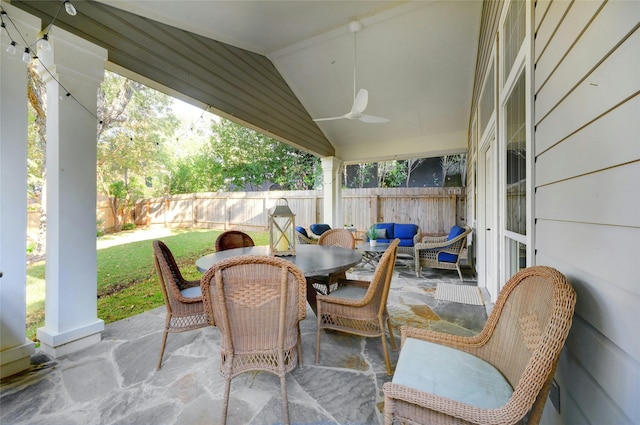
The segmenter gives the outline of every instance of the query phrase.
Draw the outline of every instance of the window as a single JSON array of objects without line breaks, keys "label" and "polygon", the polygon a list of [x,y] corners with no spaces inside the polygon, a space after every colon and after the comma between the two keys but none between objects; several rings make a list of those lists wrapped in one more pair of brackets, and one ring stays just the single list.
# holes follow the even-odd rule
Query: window
[{"label": "window", "polygon": [[507,100],[505,107],[506,167],[506,217],[506,229],[519,234],[526,235],[526,204],[527,199],[526,150],[525,82],[524,73],[521,73],[512,92]]}]

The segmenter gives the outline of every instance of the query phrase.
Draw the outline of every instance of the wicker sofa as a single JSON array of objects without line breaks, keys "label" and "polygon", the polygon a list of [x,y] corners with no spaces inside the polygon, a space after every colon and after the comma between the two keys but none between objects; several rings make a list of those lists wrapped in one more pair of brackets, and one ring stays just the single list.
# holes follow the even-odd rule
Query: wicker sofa
[{"label": "wicker sofa", "polygon": [[[395,239],[401,239],[398,248],[398,254],[403,255],[414,256],[414,247],[415,243],[419,242],[420,236],[418,232],[418,226],[415,224],[408,224],[390,222],[386,223],[376,223],[374,226],[378,233],[377,241],[381,243],[390,243]],[[366,241],[370,240],[365,235]]]}]

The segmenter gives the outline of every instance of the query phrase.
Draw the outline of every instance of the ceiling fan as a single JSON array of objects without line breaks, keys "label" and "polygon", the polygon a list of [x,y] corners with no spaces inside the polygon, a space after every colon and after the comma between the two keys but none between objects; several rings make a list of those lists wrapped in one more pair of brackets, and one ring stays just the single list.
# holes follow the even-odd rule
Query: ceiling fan
[{"label": "ceiling fan", "polygon": [[350,23],[349,28],[350,32],[354,34],[354,73],[353,77],[354,81],[354,99],[352,107],[350,111],[344,115],[326,118],[322,118],[314,119],[315,122],[336,120],[343,119],[359,120],[366,123],[384,123],[389,121],[389,119],[379,117],[365,114],[363,113],[367,106],[368,102],[368,90],[362,88],[356,93],[356,74],[357,32],[361,30],[362,24],[358,21],[354,21]]}]

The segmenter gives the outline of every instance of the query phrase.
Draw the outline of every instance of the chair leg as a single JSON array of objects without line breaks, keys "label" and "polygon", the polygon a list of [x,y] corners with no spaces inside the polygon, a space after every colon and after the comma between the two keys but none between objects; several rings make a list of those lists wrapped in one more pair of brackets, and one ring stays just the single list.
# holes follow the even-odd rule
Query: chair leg
[{"label": "chair leg", "polygon": [[316,347],[316,355],[315,362],[316,366],[319,362],[320,352],[320,342],[321,322],[321,315],[319,311],[317,313],[317,326]]},{"label": "chair leg", "polygon": [[457,271],[459,275],[461,283],[463,280],[463,279],[460,267],[458,263],[457,262],[456,267]]},{"label": "chair leg", "polygon": [[297,337],[297,343],[298,359],[298,363],[299,367],[303,366],[302,352],[301,343],[301,336],[300,325],[298,322]]},{"label": "chair leg", "polygon": [[286,375],[280,376],[283,408],[284,422],[286,425],[290,425],[289,413],[287,396],[286,383]]},{"label": "chair leg", "polygon": [[389,336],[391,344],[393,351],[397,351],[397,347],[396,345],[394,336],[393,331],[390,320],[390,317],[387,317],[387,325],[389,333]]},{"label": "chair leg", "polygon": [[231,378],[227,378],[226,380],[223,404],[221,415],[221,425],[226,425],[229,400],[230,392]]},{"label": "chair leg", "polygon": [[[390,362],[389,353],[386,341],[386,336],[384,330],[384,322],[382,317],[379,317],[379,328],[381,332],[381,337],[382,343],[385,359],[387,374],[391,376],[392,374],[391,366]],[[394,344],[395,346],[395,341]]]},{"label": "chair leg", "polygon": [[166,344],[168,333],[168,331],[166,327],[165,328],[163,334],[162,342],[161,344],[160,355],[157,367],[157,371],[161,368],[162,364],[163,356]]}]

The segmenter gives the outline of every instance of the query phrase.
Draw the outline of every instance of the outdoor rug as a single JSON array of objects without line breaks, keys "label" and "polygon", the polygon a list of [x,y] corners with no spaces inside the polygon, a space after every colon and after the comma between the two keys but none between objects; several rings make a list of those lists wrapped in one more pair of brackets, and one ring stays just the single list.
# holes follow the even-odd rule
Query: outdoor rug
[{"label": "outdoor rug", "polygon": [[441,300],[467,304],[476,305],[485,305],[479,289],[477,286],[460,285],[454,284],[438,283],[436,288],[435,299]]}]

